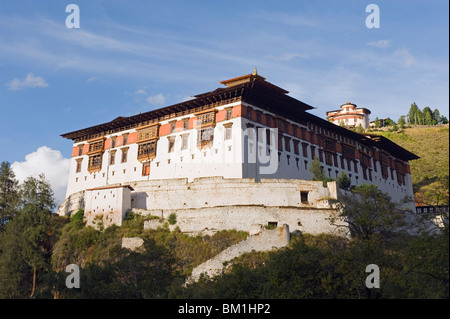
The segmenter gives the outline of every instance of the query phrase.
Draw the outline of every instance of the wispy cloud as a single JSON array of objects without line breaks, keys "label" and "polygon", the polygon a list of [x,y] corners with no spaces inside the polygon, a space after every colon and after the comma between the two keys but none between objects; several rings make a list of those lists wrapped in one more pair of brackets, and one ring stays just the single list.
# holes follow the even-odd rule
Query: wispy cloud
[{"label": "wispy cloud", "polygon": [[153,105],[158,106],[164,105],[166,101],[166,97],[161,93],[159,93],[159,94],[147,97],[146,100],[149,104]]},{"label": "wispy cloud", "polygon": [[390,46],[392,41],[391,40],[381,39],[383,40],[376,41],[372,41],[367,43],[368,46],[370,46],[378,48],[386,48]]},{"label": "wispy cloud", "polygon": [[9,90],[15,91],[28,88],[35,88],[37,87],[44,88],[48,87],[48,84],[42,77],[36,76],[35,77],[33,73],[28,73],[24,79],[22,79],[14,78],[11,82],[7,83],[8,89]]},{"label": "wispy cloud", "polygon": [[416,60],[412,54],[410,53],[408,49],[404,48],[400,49],[399,49],[394,52],[394,56],[398,57],[400,59],[400,63],[401,63],[403,67],[407,68],[415,64],[416,64]]}]

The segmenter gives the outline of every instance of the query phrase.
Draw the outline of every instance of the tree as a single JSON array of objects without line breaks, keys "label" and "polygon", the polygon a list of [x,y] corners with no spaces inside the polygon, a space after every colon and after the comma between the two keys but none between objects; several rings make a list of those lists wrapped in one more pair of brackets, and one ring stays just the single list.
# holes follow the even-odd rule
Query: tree
[{"label": "tree", "polygon": [[435,121],[435,124],[439,124],[440,120],[440,113],[438,109],[434,109],[432,113],[434,121]]},{"label": "tree", "polygon": [[391,119],[389,118],[390,117],[386,118],[384,122],[385,126],[391,126],[395,125],[395,122]]},{"label": "tree", "polygon": [[378,117],[376,117],[375,121],[374,125],[375,123],[375,128],[380,128],[381,127],[381,123]]},{"label": "tree", "polygon": [[422,110],[423,118],[423,124],[426,125],[433,125],[435,124],[432,112],[430,108],[431,107],[426,107]]},{"label": "tree", "polygon": [[10,162],[2,162],[0,166],[0,237],[5,228],[6,223],[13,218],[17,211],[19,202],[19,197],[18,182],[15,178],[15,175],[10,166]]},{"label": "tree", "polygon": [[360,123],[356,128],[356,132],[362,134],[360,133],[364,133],[364,129]]},{"label": "tree", "polygon": [[315,156],[312,162],[311,161],[310,171],[313,175],[312,180],[315,181],[322,181],[326,179],[325,173],[321,164],[317,157]]},{"label": "tree", "polygon": [[417,113],[420,110],[414,101],[411,105],[410,109],[407,115],[407,120],[409,124],[413,124],[416,125],[418,124]]},{"label": "tree", "polygon": [[403,129],[405,127],[406,123],[405,117],[403,114],[398,120],[397,122],[401,129]]},{"label": "tree", "polygon": [[[40,284],[44,285],[44,279],[52,269],[50,260],[52,244],[52,210],[55,204],[51,187],[42,174],[39,178],[29,177],[21,186],[20,192],[21,196],[21,209],[7,224],[0,242],[0,248],[2,252],[0,259],[0,297],[15,298],[35,297]],[[41,291],[46,289],[42,287]]]},{"label": "tree", "polygon": [[447,118],[444,116],[442,114],[439,118],[439,124],[448,124],[449,122]]},{"label": "tree", "polygon": [[351,180],[347,175],[345,171],[342,171],[339,176],[337,180],[337,184],[339,187],[340,188],[344,190],[350,190],[351,186]]},{"label": "tree", "polygon": [[343,195],[337,204],[337,212],[329,219],[333,223],[339,221],[343,223],[353,238],[354,237],[365,240],[369,239],[375,234],[385,234],[398,229],[404,225],[404,211],[398,203],[392,202],[389,195],[381,192],[376,185],[370,185],[362,184],[361,186],[353,188],[352,193]]}]

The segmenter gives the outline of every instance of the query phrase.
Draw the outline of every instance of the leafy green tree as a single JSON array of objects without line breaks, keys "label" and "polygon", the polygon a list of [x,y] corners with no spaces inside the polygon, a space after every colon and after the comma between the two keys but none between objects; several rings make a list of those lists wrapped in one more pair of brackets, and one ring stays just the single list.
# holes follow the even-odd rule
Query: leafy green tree
[{"label": "leafy green tree", "polygon": [[315,181],[324,181],[326,178],[326,176],[322,166],[318,158],[317,159],[316,155],[311,163],[310,169],[309,169],[313,176],[312,175],[312,180]]},{"label": "leafy green tree", "polygon": [[418,117],[417,117],[419,109],[415,102],[413,102],[407,115],[407,120],[409,124],[419,125],[417,124],[419,124]]},{"label": "leafy green tree", "polygon": [[404,128],[406,124],[405,116],[403,114],[398,120],[397,122],[398,126],[402,129],[404,129]]},{"label": "leafy green tree", "polygon": [[374,125],[375,123],[375,128],[380,128],[381,127],[381,123],[378,117],[376,117],[375,121]]},{"label": "leafy green tree", "polygon": [[7,223],[5,231],[0,241],[0,247],[2,251],[0,262],[0,297],[11,298],[33,298],[47,289],[45,279],[51,270],[50,258],[53,240],[53,233],[52,210],[55,205],[53,198],[53,193],[49,184],[42,174],[39,178],[29,177],[21,186],[20,192],[22,201],[21,210]]},{"label": "leafy green tree", "polygon": [[436,124],[439,124],[440,120],[440,113],[438,109],[434,109],[432,113],[433,118]]},{"label": "leafy green tree", "polygon": [[350,190],[352,185],[351,184],[351,180],[347,175],[345,171],[342,171],[339,176],[337,180],[337,184],[341,189],[346,190]]},{"label": "leafy green tree", "polygon": [[348,230],[352,237],[354,237],[366,240],[371,238],[375,234],[386,234],[398,229],[405,225],[405,213],[400,204],[393,202],[388,194],[383,193],[373,184],[368,185],[362,184],[361,186],[353,188],[352,193],[343,195],[337,204],[337,212],[329,219],[333,223],[339,221],[343,223],[344,227]]},{"label": "leafy green tree", "polygon": [[447,118],[444,116],[442,114],[439,118],[439,124],[448,124],[449,122]]},{"label": "leafy green tree", "polygon": [[17,212],[19,203],[19,195],[18,182],[15,178],[15,174],[12,170],[9,162],[2,162],[0,166],[0,238],[7,222],[12,219]]},{"label": "leafy green tree", "polygon": [[391,119],[389,118],[390,117],[386,118],[384,122],[385,126],[391,126],[395,125],[395,122]]},{"label": "leafy green tree", "polygon": [[423,116],[423,124],[426,125],[433,125],[435,124],[432,112],[430,108],[431,107],[426,107],[422,110]]}]

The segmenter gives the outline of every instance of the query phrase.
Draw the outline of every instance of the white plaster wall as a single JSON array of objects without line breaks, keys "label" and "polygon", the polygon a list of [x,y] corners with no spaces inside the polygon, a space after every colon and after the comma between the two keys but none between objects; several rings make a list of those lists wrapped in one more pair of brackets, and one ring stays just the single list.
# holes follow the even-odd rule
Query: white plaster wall
[{"label": "white plaster wall", "polygon": [[[125,182],[171,178],[185,178],[192,180],[199,177],[216,176],[222,176],[228,178],[237,178],[242,177],[242,144],[240,138],[242,134],[241,127],[242,118],[238,117],[233,119],[217,123],[214,129],[214,138],[212,147],[201,150],[197,147],[197,129],[192,129],[160,137],[157,144],[157,156],[151,161],[150,175],[142,176],[142,163],[137,160],[138,144],[136,143],[105,150],[102,161],[102,171],[90,174],[87,169],[89,159],[88,155],[76,156],[71,159],[70,171],[66,197],[81,190],[111,185],[117,185]],[[232,123],[232,139],[225,140],[225,130],[223,124]],[[181,135],[189,132],[189,139],[188,148],[184,150],[181,149],[182,142]],[[173,152],[168,152],[168,136],[175,136],[175,148]],[[127,163],[121,163],[122,147],[128,147]],[[109,166],[110,150],[116,150],[114,164]],[[77,160],[83,158],[81,172],[76,173]],[[130,130],[123,131],[118,134],[108,135],[104,138],[137,131],[134,128]],[[233,103],[217,108],[221,109],[237,104]],[[74,143],[75,147],[86,142]],[[163,120],[162,124],[166,124]]]},{"label": "white plaster wall", "polygon": [[130,189],[126,187],[116,187],[112,188],[87,190],[85,192],[85,213],[84,215],[87,225],[95,225],[101,220],[105,226],[115,224],[120,226],[127,211],[131,209],[131,198]]}]

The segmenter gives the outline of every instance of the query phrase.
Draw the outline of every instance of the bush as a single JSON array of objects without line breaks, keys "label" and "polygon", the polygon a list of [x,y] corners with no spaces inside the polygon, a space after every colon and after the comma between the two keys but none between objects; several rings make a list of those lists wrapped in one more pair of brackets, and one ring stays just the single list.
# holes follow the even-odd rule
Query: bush
[{"label": "bush", "polygon": [[176,215],[177,214],[173,213],[169,215],[168,218],[168,223],[171,225],[175,225],[177,221],[176,216]]}]

